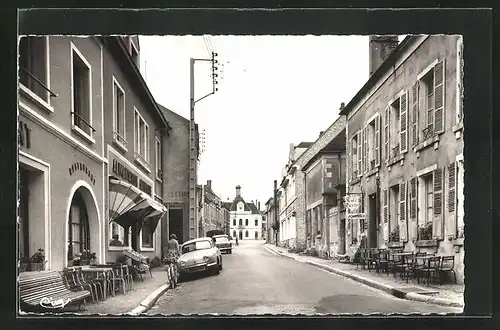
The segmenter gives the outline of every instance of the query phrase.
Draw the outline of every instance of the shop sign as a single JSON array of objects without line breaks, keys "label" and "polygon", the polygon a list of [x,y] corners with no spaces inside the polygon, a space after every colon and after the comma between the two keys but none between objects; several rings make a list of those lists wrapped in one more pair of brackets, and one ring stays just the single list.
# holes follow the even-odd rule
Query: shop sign
[{"label": "shop sign", "polygon": [[187,198],[189,197],[189,193],[186,191],[177,191],[173,192],[171,191],[167,193],[168,198]]},{"label": "shop sign", "polygon": [[72,164],[68,169],[70,176],[72,176],[75,172],[80,171],[85,173],[89,178],[93,185],[95,185],[95,177],[91,170],[87,167],[87,165],[81,162],[76,162]]},{"label": "shop sign", "polygon": [[19,146],[28,149],[30,149],[31,143],[31,130],[28,125],[24,122],[23,121],[19,121],[18,140]]},{"label": "shop sign", "polygon": [[152,187],[148,183],[143,180],[139,179],[137,175],[135,174],[124,165],[113,158],[112,167],[112,172],[116,175],[121,178],[138,188],[149,195],[152,195]]}]

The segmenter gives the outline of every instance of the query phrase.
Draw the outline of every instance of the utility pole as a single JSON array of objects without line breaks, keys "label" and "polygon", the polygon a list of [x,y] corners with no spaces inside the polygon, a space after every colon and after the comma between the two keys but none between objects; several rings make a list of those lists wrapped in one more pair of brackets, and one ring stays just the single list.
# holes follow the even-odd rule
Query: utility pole
[{"label": "utility pole", "polygon": [[[212,52],[212,55],[210,59],[200,59],[190,58],[190,136],[189,143],[190,153],[189,166],[190,170],[189,177],[189,239],[198,238],[197,229],[197,213],[198,211],[196,203],[197,168],[198,160],[196,146],[195,108],[195,104],[205,98],[213,94],[218,90],[215,86],[218,84],[216,71],[217,69],[216,64],[218,63],[216,59],[217,53]],[[197,61],[211,62],[212,66],[212,73],[213,91],[197,100],[195,99],[194,66]]]}]

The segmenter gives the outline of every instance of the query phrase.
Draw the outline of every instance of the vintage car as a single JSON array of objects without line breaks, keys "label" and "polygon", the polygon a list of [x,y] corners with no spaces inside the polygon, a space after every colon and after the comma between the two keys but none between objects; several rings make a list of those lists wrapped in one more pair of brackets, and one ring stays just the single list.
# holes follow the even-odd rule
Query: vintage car
[{"label": "vintage car", "polygon": [[180,278],[189,274],[204,272],[209,272],[217,275],[222,269],[222,257],[220,251],[215,245],[210,237],[204,237],[191,240],[188,241],[181,246],[181,255],[178,259],[177,265]]},{"label": "vintage car", "polygon": [[222,253],[227,253],[231,254],[232,252],[232,244],[228,235],[214,235],[213,238],[217,247],[221,252]]}]

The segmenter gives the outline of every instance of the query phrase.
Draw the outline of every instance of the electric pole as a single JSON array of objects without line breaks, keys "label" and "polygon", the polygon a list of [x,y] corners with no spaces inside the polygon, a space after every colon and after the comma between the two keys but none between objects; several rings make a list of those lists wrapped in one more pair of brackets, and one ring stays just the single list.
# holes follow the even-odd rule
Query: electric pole
[{"label": "electric pole", "polygon": [[[198,238],[197,221],[197,215],[198,211],[196,197],[197,173],[198,158],[196,144],[195,109],[195,104],[205,98],[213,94],[217,91],[216,85],[218,84],[216,71],[218,70],[216,64],[218,63],[216,59],[217,53],[212,52],[212,55],[210,59],[200,59],[190,58],[190,136],[189,143],[190,153],[189,166],[190,170],[189,177],[189,239]],[[212,66],[212,78],[213,88],[212,92],[196,100],[195,98],[194,81],[194,66],[197,61],[211,62]]]}]

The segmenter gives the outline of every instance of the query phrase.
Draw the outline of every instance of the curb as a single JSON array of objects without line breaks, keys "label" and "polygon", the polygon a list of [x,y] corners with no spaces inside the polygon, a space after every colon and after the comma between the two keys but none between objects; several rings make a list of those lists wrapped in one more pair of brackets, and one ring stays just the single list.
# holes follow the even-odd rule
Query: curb
[{"label": "curb", "polygon": [[135,316],[136,315],[144,313],[153,307],[159,298],[170,288],[170,284],[163,284],[163,285],[159,287],[154,291],[135,308],[129,312],[127,314]]},{"label": "curb", "polygon": [[411,292],[410,293],[406,293],[391,286],[374,281],[370,279],[331,267],[310,261],[303,261],[294,257],[278,252],[268,246],[264,246],[270,251],[276,254],[290,258],[300,262],[306,263],[338,275],[349,278],[353,280],[379,290],[383,291],[396,297],[402,299],[429,303],[443,306],[463,308],[463,304],[458,302],[447,299],[423,295]]}]

